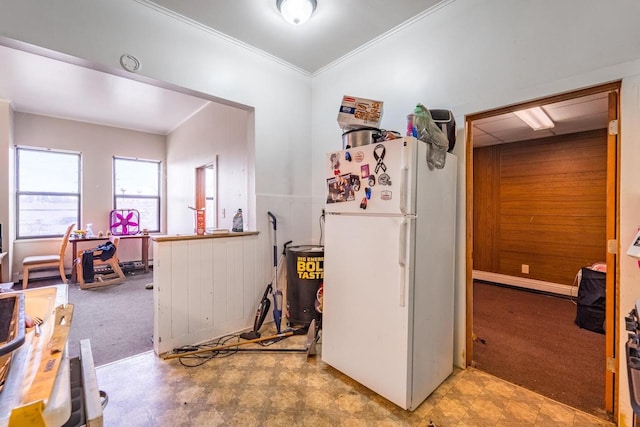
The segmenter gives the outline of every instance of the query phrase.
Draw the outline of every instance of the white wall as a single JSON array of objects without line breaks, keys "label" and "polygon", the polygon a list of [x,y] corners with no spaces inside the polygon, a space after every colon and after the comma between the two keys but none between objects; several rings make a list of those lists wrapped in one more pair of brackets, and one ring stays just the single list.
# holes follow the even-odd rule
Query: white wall
[{"label": "white wall", "polygon": [[[459,160],[457,251],[455,358],[457,365],[465,365],[465,175],[464,116],[470,114],[549,95],[624,78],[622,96],[622,202],[621,223],[622,235],[629,234],[621,243],[624,248],[640,220],[640,203],[637,192],[639,150],[636,140],[640,137],[637,121],[640,100],[637,77],[630,77],[640,74],[640,27],[636,24],[640,11],[640,3],[633,0],[620,0],[601,2],[563,1],[543,0],[533,2],[454,0],[416,20],[411,24],[314,75],[312,98],[313,202],[315,211],[323,199],[324,152],[340,148],[340,130],[336,122],[338,105],[343,95],[352,95],[384,101],[383,128],[404,132],[407,115],[419,101],[430,108],[447,108],[454,112],[458,126],[458,142],[454,151]],[[623,256],[621,260],[621,313],[625,314],[640,295],[640,270]],[[621,319],[619,359],[620,363],[619,388],[621,418],[631,419],[624,357],[625,325]]]},{"label": "white wall", "polygon": [[[640,3],[635,0],[616,0],[585,3],[579,0],[520,2],[505,0],[452,0],[409,25],[319,73],[312,78],[268,58],[131,1],[68,0],[64,2],[14,1],[0,0],[0,9],[12,12],[0,14],[2,35],[117,68],[121,53],[133,53],[142,60],[141,74],[255,107],[255,157],[255,181],[249,179],[249,188],[255,185],[257,230],[267,231],[266,209],[270,209],[284,216],[285,234],[277,236],[282,243],[291,235],[310,240],[309,228],[315,227],[314,241],[318,236],[317,217],[322,206],[324,152],[341,147],[340,131],[335,120],[341,96],[348,94],[384,100],[383,128],[404,131],[406,115],[418,101],[431,108],[450,108],[459,124],[458,143],[453,153],[459,155],[458,247],[456,320],[456,362],[464,363],[464,209],[464,149],[462,129],[465,115],[531,99],[623,78],[622,103],[622,232],[639,224],[636,167],[640,157],[635,141],[640,135],[635,120],[640,114],[638,79],[640,72],[640,27],[636,22],[640,12]],[[625,313],[640,294],[637,265],[621,256],[620,274],[621,313]],[[623,350],[621,346],[619,383],[621,419],[630,419]],[[269,245],[261,232],[265,253]],[[627,338],[621,327],[621,345]]]},{"label": "white wall", "polygon": [[[195,206],[195,169],[218,159],[218,212],[226,211],[225,218],[220,217],[218,227],[231,229],[233,213],[240,207],[244,212],[248,212],[249,170],[254,169],[254,141],[248,141],[247,126],[251,116],[250,112],[214,103],[210,103],[167,137],[167,199],[171,201],[167,207],[167,234],[192,234],[194,230],[194,213],[187,206]],[[245,217],[245,228],[255,230],[255,224],[248,223]]]},{"label": "white wall", "polygon": [[[82,205],[81,218],[83,223],[76,226],[81,229],[87,223],[92,223],[94,232],[102,231],[106,232],[109,228],[109,213],[113,207],[113,156],[165,161],[166,142],[165,136],[74,121],[16,112],[14,116],[14,145],[40,147],[73,151],[82,153]],[[21,263],[24,256],[57,253],[59,246],[59,239],[31,239],[15,241],[12,248],[13,260],[13,280],[17,280],[16,274],[21,273]],[[119,256],[121,260],[140,260],[139,240],[121,243]],[[2,200],[13,201],[11,188],[2,187]],[[67,268],[71,267],[72,250],[67,250],[66,264]],[[13,165],[13,157],[6,162]]]},{"label": "white wall", "polygon": [[14,164],[13,160],[14,156],[13,135],[13,111],[9,101],[0,99],[0,164],[5,166],[0,168],[0,201],[0,224],[3,224],[2,237],[2,251],[8,253],[2,261],[2,277],[0,277],[0,283],[10,281],[11,265],[14,257],[11,248],[11,243],[14,240],[15,232],[11,226],[15,218],[14,208],[15,204],[13,195],[14,181]]},{"label": "white wall", "polygon": [[67,0],[63,2],[20,1],[0,0],[0,35],[63,53],[120,71],[119,57],[124,53],[135,54],[141,61],[141,75],[252,107],[246,139],[255,141],[255,160],[255,171],[248,171],[249,200],[245,219],[260,232],[258,245],[262,270],[258,275],[264,279],[255,285],[257,302],[271,273],[270,236],[266,212],[271,209],[285,226],[277,235],[280,243],[295,237],[298,244],[308,243],[311,238],[310,208],[311,182],[308,175],[311,168],[311,76],[257,51],[248,49],[215,34],[195,27],[135,1],[127,0]]},{"label": "white wall", "polygon": [[619,274],[620,304],[619,308],[620,316],[617,322],[620,344],[617,354],[620,363],[619,374],[620,406],[621,410],[620,425],[625,425],[622,421],[626,419],[626,425],[630,425],[633,418],[630,403],[628,380],[626,373],[625,344],[627,340],[624,317],[632,310],[640,296],[640,266],[637,259],[624,255],[627,249],[633,242],[633,238],[640,224],[640,188],[638,184],[640,177],[638,166],[640,162],[640,145],[637,141],[640,136],[640,121],[636,118],[640,117],[640,69],[637,75],[623,79],[621,98],[622,119],[621,124],[621,133],[620,184],[621,188],[620,209],[620,267]]},{"label": "white wall", "polygon": [[243,48],[227,39],[194,27],[134,1],[126,0],[71,0],[53,3],[28,0],[17,2],[1,0],[0,8],[12,12],[0,14],[0,27],[4,36],[119,69],[119,58],[124,53],[136,54],[142,65],[140,74],[253,107],[255,112],[256,164],[256,192],[278,194],[309,194],[310,180],[294,180],[290,178],[305,175],[309,168],[310,134],[311,81],[310,76],[254,51]]}]

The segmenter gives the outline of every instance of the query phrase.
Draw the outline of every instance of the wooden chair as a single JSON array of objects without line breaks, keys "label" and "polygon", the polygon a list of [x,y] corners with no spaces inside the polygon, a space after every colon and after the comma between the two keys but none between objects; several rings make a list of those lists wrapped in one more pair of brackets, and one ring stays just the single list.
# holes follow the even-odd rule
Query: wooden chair
[{"label": "wooden chair", "polygon": [[93,265],[94,269],[109,267],[111,271],[105,273],[97,272],[94,273],[94,282],[86,282],[84,278],[82,261],[83,253],[87,250],[78,250],[75,258],[77,273],[77,279],[81,289],[88,289],[115,284],[123,283],[126,278],[118,262],[118,249],[120,238],[116,236],[110,236],[109,241],[113,243],[115,251],[109,259],[103,261],[99,258],[103,251],[96,248],[93,251]]},{"label": "wooden chair", "polygon": [[2,265],[4,257],[7,255],[7,252],[1,252],[0,255],[0,283],[1,283],[3,279],[3,275],[2,272],[3,270]]},{"label": "wooden chair", "polygon": [[66,273],[64,267],[64,256],[71,232],[75,224],[68,225],[68,227],[64,235],[57,255],[46,255],[28,256],[23,259],[23,289],[26,289],[28,284],[29,272],[32,270],[58,268],[60,273],[61,279],[63,283],[67,283]]}]

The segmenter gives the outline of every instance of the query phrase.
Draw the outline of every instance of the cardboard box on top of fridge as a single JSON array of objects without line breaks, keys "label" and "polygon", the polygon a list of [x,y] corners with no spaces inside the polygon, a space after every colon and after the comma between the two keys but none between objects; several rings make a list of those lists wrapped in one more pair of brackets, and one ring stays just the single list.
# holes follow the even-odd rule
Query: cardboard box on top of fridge
[{"label": "cardboard box on top of fridge", "polygon": [[363,127],[374,127],[378,128],[380,126],[383,109],[383,102],[350,96],[343,96],[337,120],[340,127],[344,130],[353,129]]}]

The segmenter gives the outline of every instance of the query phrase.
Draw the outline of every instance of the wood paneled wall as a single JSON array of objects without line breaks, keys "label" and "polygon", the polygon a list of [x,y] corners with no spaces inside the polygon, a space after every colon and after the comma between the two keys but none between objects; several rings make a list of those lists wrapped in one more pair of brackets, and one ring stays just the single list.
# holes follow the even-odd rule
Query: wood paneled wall
[{"label": "wood paneled wall", "polygon": [[[477,148],[473,151],[474,192],[473,269],[477,270],[571,285],[578,270],[595,262],[605,260],[606,246],[605,224],[606,216],[606,130],[599,130],[555,137]],[[522,264],[529,265],[529,274],[522,273]]]}]

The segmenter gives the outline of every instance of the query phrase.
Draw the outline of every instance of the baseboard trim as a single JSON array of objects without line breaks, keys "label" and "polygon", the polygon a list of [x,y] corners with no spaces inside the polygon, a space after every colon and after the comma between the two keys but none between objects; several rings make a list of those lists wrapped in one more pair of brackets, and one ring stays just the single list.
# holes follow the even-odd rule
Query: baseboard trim
[{"label": "baseboard trim", "polygon": [[495,273],[473,270],[473,279],[487,281],[512,286],[566,296],[577,297],[578,288],[574,286],[560,284],[532,279],[506,275]]}]

